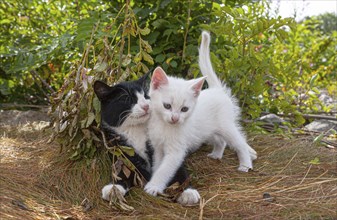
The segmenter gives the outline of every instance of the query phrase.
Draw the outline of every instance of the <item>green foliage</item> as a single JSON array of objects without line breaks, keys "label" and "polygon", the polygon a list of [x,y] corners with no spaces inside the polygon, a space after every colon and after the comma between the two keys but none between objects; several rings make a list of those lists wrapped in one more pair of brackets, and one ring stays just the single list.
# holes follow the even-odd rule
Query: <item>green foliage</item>
[{"label": "green foliage", "polygon": [[0,64],[1,79],[0,80],[0,96],[3,102],[14,102],[39,103],[47,101],[43,97],[47,97],[52,91],[46,89],[38,78],[30,73],[31,70],[36,70],[41,78],[55,89],[59,89],[62,84],[66,72],[68,72],[72,63],[80,58],[81,48],[78,46],[83,43],[73,38],[77,35],[75,27],[83,19],[89,17],[98,17],[100,12],[108,6],[102,1],[82,1],[75,3],[69,3],[66,1],[45,1],[41,0],[27,1],[18,1],[10,0],[0,2],[1,25],[0,54],[1,59]]},{"label": "green foliage", "polygon": [[[212,31],[217,37],[217,41],[214,43],[217,49],[213,49],[214,55],[212,56],[217,71],[228,85],[242,102],[242,107],[247,108],[246,112],[253,118],[259,117],[262,111],[270,111],[273,107],[280,106],[280,103],[270,106],[266,105],[266,101],[270,101],[270,95],[275,95],[274,91],[270,90],[269,85],[273,83],[271,78],[275,77],[276,69],[275,64],[271,61],[273,53],[267,49],[274,48],[273,45],[276,41],[283,41],[283,39],[288,37],[288,33],[281,27],[287,26],[292,28],[294,25],[292,19],[268,18],[263,15],[267,5],[260,3],[257,4],[246,4],[246,10],[239,8],[233,8],[218,5],[213,12],[219,19],[218,21],[207,25],[203,25],[204,28]],[[264,96],[268,96],[267,100]]]},{"label": "green foliage", "polygon": [[334,13],[325,13],[320,15],[312,17],[306,17],[304,20],[304,22],[308,20],[315,20],[316,26],[316,28],[323,32],[325,34],[330,34],[335,31],[337,31],[337,15]]},{"label": "green foliage", "polygon": [[310,161],[309,164],[314,165],[319,165],[320,163],[320,159],[317,157],[316,157]]},{"label": "green foliage", "polygon": [[[51,99],[52,105],[53,119],[55,135],[60,141],[63,146],[71,147],[71,159],[76,160],[85,158],[90,159],[94,157],[96,151],[96,147],[103,146],[110,150],[115,156],[119,157],[125,153],[131,155],[130,149],[125,147],[111,147],[98,128],[100,121],[100,104],[98,99],[95,95],[92,86],[93,82],[98,79],[105,80],[110,84],[132,78],[136,78],[149,71],[148,64],[152,65],[153,61],[151,55],[152,49],[148,42],[142,38],[149,33],[149,28],[139,28],[136,17],[129,4],[125,4],[113,18],[106,15],[101,19],[94,17],[89,17],[82,20],[78,25],[76,39],[83,41],[83,48],[84,52],[81,59],[77,61],[68,75],[62,87],[56,95]],[[137,49],[132,49],[133,45],[137,45]],[[124,164],[129,163],[124,157]],[[93,69],[85,68],[86,67],[93,67]],[[108,18],[106,23],[105,17]]]},{"label": "green foliage", "polygon": [[[293,124],[302,125],[305,121],[301,115],[307,112],[330,111],[331,107],[323,105],[318,98],[320,91],[325,88],[331,95],[336,89],[336,62],[337,32],[328,25],[333,23],[329,16],[309,18],[299,24],[288,18],[272,18],[268,16],[268,1],[207,1],[199,0],[177,1],[170,0],[128,1],[121,0],[113,1],[98,0],[70,2],[61,0],[55,1],[34,0],[30,1],[16,1],[10,0],[0,3],[1,20],[0,71],[0,92],[1,102],[11,102],[18,101],[32,103],[46,102],[45,97],[53,96],[49,101],[52,107],[55,134],[70,153],[72,159],[93,158],[98,146],[105,146],[98,128],[100,121],[100,106],[91,85],[94,80],[103,79],[110,84],[125,80],[135,79],[156,66],[161,65],[169,74],[189,78],[197,77],[199,73],[197,58],[201,30],[206,29],[212,33],[211,52],[212,62],[219,76],[232,90],[234,95],[238,98],[243,109],[244,117],[253,119],[258,117],[264,112],[290,114],[294,116]],[[121,155],[128,152],[116,149],[112,151]],[[253,125],[257,130],[259,125]]]},{"label": "green foliage", "polygon": [[264,15],[267,6],[264,2],[255,4],[246,4],[245,9],[228,7],[219,5],[212,11],[219,19],[215,22],[208,25],[202,25],[203,28],[209,30],[215,34],[217,38],[213,46],[213,60],[217,73],[221,74],[225,82],[229,85],[240,100],[245,113],[251,118],[259,117],[262,112],[293,114],[295,124],[302,125],[305,121],[301,114],[306,112],[329,111],[331,107],[324,106],[318,99],[319,89],[327,88],[331,95],[336,88],[335,78],[336,74],[336,55],[334,51],[336,47],[336,32],[329,36],[325,35],[315,27],[317,20],[309,20],[301,24],[296,24],[291,18],[269,18]]}]

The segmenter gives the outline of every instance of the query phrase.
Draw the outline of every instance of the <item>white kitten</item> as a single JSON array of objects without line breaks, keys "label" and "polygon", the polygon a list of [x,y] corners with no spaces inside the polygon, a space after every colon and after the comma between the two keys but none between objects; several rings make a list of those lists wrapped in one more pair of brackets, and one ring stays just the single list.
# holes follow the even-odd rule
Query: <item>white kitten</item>
[{"label": "white kitten", "polygon": [[[253,168],[252,161],[257,158],[256,152],[248,145],[238,123],[240,110],[231,94],[230,90],[220,81],[213,70],[209,55],[210,34],[206,32],[202,32],[202,42],[199,51],[199,66],[204,77],[188,81],[166,75],[163,69],[158,67],[154,70],[151,82],[149,95],[151,99],[152,113],[149,122],[149,137],[153,147],[155,148],[154,158],[153,175],[150,181],[145,187],[146,192],[153,195],[163,192],[166,187],[169,180],[174,174],[189,152],[194,151],[201,146],[202,143],[209,142],[214,145],[213,151],[208,156],[215,159],[221,159],[227,142],[237,153],[240,164],[238,170],[245,172]],[[201,91],[206,76],[209,88]]]}]

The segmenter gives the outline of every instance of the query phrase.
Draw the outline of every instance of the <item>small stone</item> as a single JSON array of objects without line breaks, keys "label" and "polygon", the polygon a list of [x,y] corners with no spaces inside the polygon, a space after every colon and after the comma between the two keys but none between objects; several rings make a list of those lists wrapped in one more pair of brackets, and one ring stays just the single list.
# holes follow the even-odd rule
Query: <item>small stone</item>
[{"label": "small stone", "polygon": [[267,202],[274,202],[274,198],[268,193],[267,192],[263,194],[263,200]]},{"label": "small stone", "polygon": [[281,124],[285,122],[286,121],[282,118],[274,114],[267,114],[269,115],[265,115],[259,118],[258,120],[268,122],[266,123],[277,124]]},{"label": "small stone", "polygon": [[332,97],[325,93],[321,93],[319,96],[319,100],[323,102],[324,104],[328,105],[333,103],[334,101]]},{"label": "small stone", "polygon": [[315,120],[309,124],[304,127],[309,131],[320,132],[325,132],[331,129],[337,130],[337,123],[333,121],[327,120],[321,119],[323,120]]}]

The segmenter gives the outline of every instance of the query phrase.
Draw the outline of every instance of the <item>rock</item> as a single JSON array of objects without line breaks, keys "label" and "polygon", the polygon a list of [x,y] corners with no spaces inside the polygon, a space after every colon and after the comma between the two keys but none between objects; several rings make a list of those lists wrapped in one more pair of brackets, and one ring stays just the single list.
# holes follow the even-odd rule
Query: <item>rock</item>
[{"label": "rock", "polygon": [[269,115],[265,115],[259,118],[258,120],[273,124],[281,124],[286,121],[282,118],[274,114],[267,114]]},{"label": "rock", "polygon": [[309,131],[320,132],[325,132],[331,129],[337,130],[337,122],[328,120],[320,119],[322,120],[315,120],[309,124],[304,127]]},{"label": "rock", "polygon": [[318,98],[324,105],[329,106],[332,108],[332,111],[336,111],[337,109],[337,96],[336,92],[332,94],[328,94],[330,93],[325,89],[322,90],[321,89],[319,95],[318,93]]},{"label": "rock", "polygon": [[334,100],[327,94],[323,93],[319,95],[319,100],[323,102],[325,105],[329,105],[333,104]]},{"label": "rock", "polygon": [[266,193],[263,193],[263,200],[267,202],[274,202],[275,200],[268,192],[264,192]]}]

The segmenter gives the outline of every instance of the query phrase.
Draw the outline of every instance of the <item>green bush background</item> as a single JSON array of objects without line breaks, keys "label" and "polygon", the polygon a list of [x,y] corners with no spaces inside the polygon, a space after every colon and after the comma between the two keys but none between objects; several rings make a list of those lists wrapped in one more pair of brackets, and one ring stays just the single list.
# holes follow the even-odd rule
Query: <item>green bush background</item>
[{"label": "green bush background", "polygon": [[163,0],[135,1],[125,0],[105,1],[101,0],[79,1],[74,2],[61,0],[49,1],[38,0],[24,1],[7,0],[0,3],[1,42],[0,49],[0,95],[1,103],[13,103],[48,104],[52,106],[55,135],[60,137],[64,145],[73,146],[73,158],[92,157],[96,150],[90,146],[95,142],[101,142],[92,128],[99,124],[99,103],[91,88],[92,79],[103,79],[111,84],[119,81],[135,79],[157,66],[162,66],[169,74],[189,78],[200,76],[197,61],[201,30],[208,30],[212,33],[211,51],[212,63],[219,77],[224,80],[238,98],[245,118],[254,119],[265,113],[293,114],[293,124],[298,126],[306,122],[301,114],[321,111],[328,112],[332,108],[321,103],[317,96],[323,89],[332,95],[336,90],[336,50],[337,46],[336,15],[330,14],[307,18],[297,23],[291,18],[271,17],[268,1],[224,1],[216,0],[212,1],[192,0],[183,1]]}]

